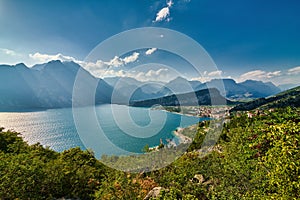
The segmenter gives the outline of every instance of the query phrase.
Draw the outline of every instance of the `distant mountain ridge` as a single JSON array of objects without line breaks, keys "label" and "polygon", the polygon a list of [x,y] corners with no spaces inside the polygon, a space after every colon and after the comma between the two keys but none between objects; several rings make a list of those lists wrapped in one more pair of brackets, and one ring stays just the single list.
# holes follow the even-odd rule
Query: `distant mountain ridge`
[{"label": "distant mountain ridge", "polygon": [[300,82],[299,84],[282,84],[277,87],[280,89],[282,90],[280,91],[285,91],[296,87],[299,86],[300,86]]},{"label": "distant mountain ridge", "polygon": [[220,92],[215,88],[211,88],[209,89],[205,89],[194,92],[192,92],[181,94],[175,94],[167,96],[154,99],[145,100],[141,101],[137,101],[131,102],[130,106],[143,107],[150,107],[155,105],[168,106],[188,106],[209,105],[223,105],[230,104],[234,103],[228,100],[220,94]]},{"label": "distant mountain ridge", "polygon": [[[132,78],[122,77],[113,77],[111,78],[104,78],[105,81],[125,96],[130,94],[130,97],[126,97],[132,101],[141,100],[152,99],[166,96],[174,94],[179,94],[201,90],[203,89],[214,88],[218,89],[224,97],[234,100],[249,99],[260,98],[270,96],[279,93],[281,90],[272,83],[259,81],[249,80],[239,83],[232,79],[214,79],[210,81],[203,83],[199,81],[189,81],[182,77],[178,77],[166,83],[141,82],[136,80]],[[131,88],[137,88],[132,94],[133,89]],[[116,82],[118,86],[116,88]]]},{"label": "distant mountain ridge", "polygon": [[[164,92],[162,92],[162,88],[164,88],[164,87],[163,83],[155,82],[142,82],[130,77],[108,77],[103,79],[105,81],[111,86],[112,86],[117,93],[121,95],[127,100],[125,103],[130,101],[141,100],[149,99],[164,96],[167,94]],[[166,93],[171,94],[171,90]]]},{"label": "distant mountain ridge", "polygon": [[0,65],[0,90],[1,94],[0,99],[0,110],[37,108],[36,109],[67,107],[72,106],[72,93],[75,79],[78,71],[81,70],[86,74],[85,79],[81,82],[86,87],[81,90],[89,90],[88,86],[92,84],[97,84],[98,86],[95,97],[95,101],[98,103],[110,103],[110,98],[113,88],[105,82],[103,80],[95,78],[77,64],[73,62],[50,61],[50,62],[41,65],[37,65],[29,68],[23,64],[18,64],[14,66],[4,65]]},{"label": "distant mountain ridge", "polygon": [[92,85],[97,85],[95,93],[95,103],[98,104],[106,103],[129,104],[133,102],[159,98],[168,96],[191,93],[205,89],[217,88],[222,96],[232,100],[237,100],[245,98],[257,98],[266,97],[277,93],[281,90],[271,83],[264,83],[260,81],[249,80],[242,83],[237,83],[232,79],[215,79],[202,84],[200,81],[189,81],[182,77],[178,77],[166,83],[162,82],[142,82],[133,78],[125,77],[111,77],[102,79],[96,78],[75,62],[63,62],[56,60],[46,63],[36,65],[30,68],[21,63],[13,66],[7,65],[0,65],[0,110],[19,109],[35,108],[40,109],[67,107],[74,105],[86,105],[83,97],[81,102],[73,102],[72,96],[76,77],[79,70],[84,76],[84,80],[81,80],[79,87],[83,95],[90,90]]},{"label": "distant mountain ridge", "polygon": [[[212,80],[207,82],[195,89],[213,88],[217,88],[222,94],[223,95],[230,99],[237,99],[250,98],[248,97],[255,98],[266,97],[277,93],[280,92],[280,89],[270,82],[265,83],[261,81],[249,80],[240,83],[236,83],[236,81],[232,79],[214,79]],[[225,94],[222,93],[225,92]]]},{"label": "distant mountain ridge", "polygon": [[276,95],[266,98],[260,98],[246,103],[240,104],[231,109],[231,112],[240,111],[247,111],[259,108],[264,109],[274,108],[283,107],[289,106],[300,107],[300,86],[299,86],[297,87],[296,87],[280,93]]}]

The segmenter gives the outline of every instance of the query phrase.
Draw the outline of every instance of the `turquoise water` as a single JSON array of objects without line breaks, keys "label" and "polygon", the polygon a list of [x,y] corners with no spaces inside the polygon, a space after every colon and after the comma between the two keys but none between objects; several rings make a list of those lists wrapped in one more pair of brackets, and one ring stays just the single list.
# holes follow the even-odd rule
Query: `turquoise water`
[{"label": "turquoise water", "polygon": [[95,151],[97,158],[104,154],[126,154],[130,152],[137,153],[141,153],[142,148],[147,144],[150,146],[155,146],[159,144],[161,138],[165,143],[167,139],[174,139],[172,132],[178,127],[185,127],[196,123],[200,120],[205,120],[194,117],[180,115],[163,111],[131,107],[120,105],[101,105],[94,108],[89,107],[85,108],[77,108],[72,111],[72,108],[56,109],[52,109],[43,111],[23,112],[4,112],[0,113],[0,126],[20,132],[25,140],[32,144],[39,142],[44,146],[48,146],[55,151],[61,151],[78,146],[83,149],[90,148]]}]

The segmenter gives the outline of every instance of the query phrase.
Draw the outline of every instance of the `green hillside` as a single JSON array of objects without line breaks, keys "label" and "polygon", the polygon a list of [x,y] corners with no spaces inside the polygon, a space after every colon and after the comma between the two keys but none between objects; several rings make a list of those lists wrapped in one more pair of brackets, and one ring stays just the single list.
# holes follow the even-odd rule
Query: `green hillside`
[{"label": "green hillside", "polygon": [[274,96],[273,96],[266,98],[260,98],[246,103],[240,104],[234,107],[231,111],[244,111],[251,110],[259,108],[261,109],[265,109],[283,107],[289,106],[298,107],[300,106],[300,86],[280,93]]},{"label": "green hillside", "polygon": [[180,94],[175,94],[158,98],[139,101],[135,101],[131,102],[131,106],[142,107],[150,107],[154,105],[169,106],[187,106],[208,105],[221,105],[232,104],[236,103],[229,100],[222,96],[221,95],[219,91],[215,88],[211,88],[209,89],[204,89],[193,92],[186,93]]},{"label": "green hillside", "polygon": [[[300,115],[300,108],[285,107],[287,108],[277,108],[271,112],[265,110],[263,114],[248,118],[246,114],[239,116],[232,116],[231,120],[224,124],[222,133],[215,148],[206,157],[201,157],[199,151],[209,123],[200,123],[194,140],[186,153],[170,165],[162,169],[151,172],[137,173],[121,172],[105,166],[88,151],[82,151],[77,148],[58,153],[43,147],[39,144],[29,146],[15,132],[0,130],[0,199],[53,199],[64,198],[87,199],[144,199],[148,193],[155,187],[160,187],[160,192],[155,199],[267,199],[300,199],[300,193]],[[114,157],[106,158],[125,164],[130,164],[131,160],[127,157]]]}]

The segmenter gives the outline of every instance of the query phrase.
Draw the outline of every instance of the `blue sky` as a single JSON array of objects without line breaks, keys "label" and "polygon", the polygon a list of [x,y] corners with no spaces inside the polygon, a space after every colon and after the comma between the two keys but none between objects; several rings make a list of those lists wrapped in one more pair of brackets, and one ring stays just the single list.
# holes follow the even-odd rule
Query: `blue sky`
[{"label": "blue sky", "polygon": [[[230,0],[226,1],[212,0],[175,0],[171,1],[143,0],[127,1],[117,0],[92,0],[88,1],[80,0],[42,0],[38,1],[32,0],[0,0],[0,64],[15,64],[21,62],[31,65],[52,59],[73,60],[82,61],[94,47],[104,40],[116,34],[130,29],[150,26],[168,28],[184,33],[195,40],[204,47],[216,63],[218,70],[203,72],[202,81],[212,78],[217,75],[224,77],[231,77],[241,81],[249,78],[266,81],[271,81],[276,84],[289,83],[298,83],[300,79],[300,1],[296,0],[285,1],[281,0]],[[108,73],[122,75],[126,69],[126,65],[130,65],[147,57],[143,52],[138,52],[138,56],[129,57],[135,53],[134,51],[122,58],[120,54],[115,61],[123,62],[121,67],[113,69]],[[163,58],[174,60],[172,56],[156,49],[153,53],[157,58],[156,62]],[[184,68],[183,63],[177,60],[172,62],[175,68]],[[192,76],[192,72],[186,67],[186,78],[198,78]],[[166,79],[170,78],[168,71],[160,70]],[[152,70],[154,76],[159,77],[158,68]],[[122,61],[126,56],[130,62]],[[102,61],[107,64],[111,61]],[[130,76],[136,76],[132,72]],[[143,70],[144,75],[148,72]],[[141,75],[141,79],[146,77]],[[172,65],[171,61],[167,64]]]}]

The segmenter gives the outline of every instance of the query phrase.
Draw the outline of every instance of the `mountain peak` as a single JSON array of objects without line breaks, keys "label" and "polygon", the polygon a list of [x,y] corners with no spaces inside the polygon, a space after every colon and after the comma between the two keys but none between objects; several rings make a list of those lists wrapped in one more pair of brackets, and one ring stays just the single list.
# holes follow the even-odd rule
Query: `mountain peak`
[{"label": "mountain peak", "polygon": [[249,80],[249,79],[243,82],[244,83],[263,83],[263,81],[255,80]]},{"label": "mountain peak", "polygon": [[223,78],[225,79],[219,78],[221,79],[212,79],[211,82],[215,81],[219,81],[228,82],[235,83],[237,82],[233,79],[229,78]]},{"label": "mountain peak", "polygon": [[50,68],[54,66],[60,66],[64,64],[59,60],[52,60],[46,63],[38,64],[37,64],[33,66],[32,65],[32,69],[40,71],[44,70],[46,68],[50,67]]},{"label": "mountain peak", "polygon": [[28,69],[28,67],[23,63],[19,63],[14,66],[14,67],[18,69]]},{"label": "mountain peak", "polygon": [[62,61],[58,60],[52,60],[47,63],[49,64],[62,64]]},{"label": "mountain peak", "polygon": [[257,97],[264,97],[276,94],[276,93],[280,92],[280,89],[273,84],[274,83],[268,82],[266,83],[261,81],[253,80],[247,80],[239,84],[241,85],[249,89],[248,90],[248,91],[254,94],[255,93]]},{"label": "mountain peak", "polygon": [[175,82],[180,81],[186,81],[188,80],[180,76],[177,77],[169,82],[174,82],[177,81]]}]

